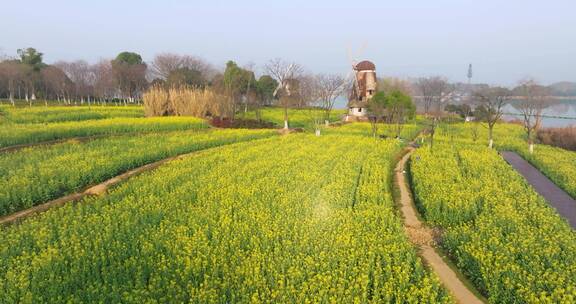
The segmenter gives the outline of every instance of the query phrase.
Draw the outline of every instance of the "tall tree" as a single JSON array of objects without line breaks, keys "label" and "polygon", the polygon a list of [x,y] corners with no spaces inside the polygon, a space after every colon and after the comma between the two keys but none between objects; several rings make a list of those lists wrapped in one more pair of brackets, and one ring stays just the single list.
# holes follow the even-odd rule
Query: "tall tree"
[{"label": "tall tree", "polygon": [[477,100],[478,104],[484,111],[480,112],[484,115],[475,118],[483,121],[487,124],[489,133],[489,148],[493,148],[493,131],[496,124],[502,117],[505,104],[509,101],[511,94],[510,90],[502,87],[489,87],[478,90],[474,94]]},{"label": "tall tree", "polygon": [[[73,86],[72,82],[69,78],[61,69],[54,65],[49,65],[41,71],[43,83],[47,92],[45,98],[46,99],[50,95],[59,101],[64,100],[68,97],[70,90]],[[47,106],[47,100],[46,103]]]},{"label": "tall tree", "polygon": [[192,56],[169,53],[163,53],[156,55],[150,66],[151,79],[159,78],[165,80],[168,78],[171,73],[179,69],[185,68],[199,72],[205,80],[211,79],[213,75],[213,67],[200,58]]},{"label": "tall tree", "polygon": [[36,99],[36,88],[40,79],[40,70],[46,66],[42,60],[43,54],[39,52],[34,48],[27,48],[25,49],[18,49],[17,51],[20,61],[23,65],[24,75],[25,99],[30,102],[30,106],[32,101]]},{"label": "tall tree", "polygon": [[278,85],[278,82],[268,75],[262,75],[255,84],[256,99],[257,103],[255,107],[256,119],[261,121],[261,107],[265,105],[270,105],[274,97],[274,92]]},{"label": "tall tree", "polygon": [[121,52],[112,62],[112,67],[114,78],[118,88],[122,92],[123,96],[132,102],[138,97],[142,90],[147,84],[146,75],[147,65],[143,62],[141,57],[139,54],[131,52]]},{"label": "tall tree", "polygon": [[247,93],[248,93],[250,89],[255,87],[255,78],[253,72],[242,68],[237,65],[234,61],[228,61],[226,67],[223,77],[223,83],[225,88],[226,94],[230,100],[230,101],[233,106],[233,116],[235,113],[237,108],[237,104],[247,97]]},{"label": "tall tree", "polygon": [[387,105],[387,98],[384,92],[381,91],[376,93],[369,99],[368,104],[369,116],[369,120],[371,124],[372,134],[374,138],[376,138],[378,129],[378,123],[382,121],[386,111]]},{"label": "tall tree", "polygon": [[182,67],[171,71],[166,79],[166,83],[168,86],[175,87],[182,86],[203,87],[206,85],[206,81],[200,71],[196,70],[186,67]]},{"label": "tall tree", "polygon": [[269,75],[275,79],[278,83],[278,87],[275,91],[275,94],[283,92],[282,96],[279,100],[281,105],[284,109],[284,128],[289,129],[288,114],[288,109],[291,103],[291,94],[290,87],[294,85],[295,81],[302,73],[302,67],[294,62],[289,62],[278,58],[270,60],[265,66],[265,69]]},{"label": "tall tree", "polygon": [[106,103],[109,99],[113,98],[116,92],[114,82],[114,76],[111,61],[106,59],[102,59],[96,64],[92,67],[94,75],[94,90],[95,94],[100,100],[100,102]]},{"label": "tall tree", "polygon": [[400,138],[401,132],[406,122],[410,119],[414,118],[416,109],[411,97],[398,89],[395,89],[390,92],[386,94],[385,102],[386,112],[388,119],[390,123],[395,125],[396,138]]},{"label": "tall tree", "polygon": [[9,99],[13,106],[16,104],[14,99],[16,88],[19,82],[23,81],[25,72],[22,67],[21,63],[17,60],[6,60],[0,63],[0,77],[5,79],[8,92]]},{"label": "tall tree", "polygon": [[336,101],[338,97],[339,97],[344,93],[347,88],[345,78],[339,75],[329,74],[321,74],[314,76],[317,84],[318,100],[322,109],[324,113],[324,121],[327,126],[330,120],[330,115]]},{"label": "tall tree", "polygon": [[[448,101],[450,95],[453,90],[452,86],[448,82],[445,78],[438,76],[434,76],[428,77],[421,78],[416,81],[416,86],[422,98],[424,106],[424,111],[427,116],[431,112],[439,112],[443,109],[442,104]],[[435,106],[434,109],[431,107]]]}]

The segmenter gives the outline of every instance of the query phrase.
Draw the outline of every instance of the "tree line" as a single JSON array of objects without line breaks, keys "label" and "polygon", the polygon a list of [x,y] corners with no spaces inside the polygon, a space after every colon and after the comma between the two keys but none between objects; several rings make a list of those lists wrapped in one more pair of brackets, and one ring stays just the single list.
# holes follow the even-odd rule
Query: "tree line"
[{"label": "tree line", "polygon": [[[515,100],[513,106],[520,112],[521,122],[525,131],[530,154],[534,149],[535,137],[542,125],[543,111],[551,102],[551,89],[531,78],[521,79],[515,88],[509,88],[498,86],[481,85],[469,88],[465,94],[456,94],[456,86],[448,82],[446,78],[438,76],[420,78],[413,84],[422,102],[425,116],[429,117],[430,124],[428,128],[430,135],[432,148],[435,130],[439,122],[446,117],[446,113],[455,113],[464,118],[471,118],[474,123],[484,123],[488,130],[488,147],[493,148],[494,137],[494,128],[504,115],[505,106]],[[451,104],[457,98],[462,98],[462,104]],[[475,141],[478,137],[476,127],[473,135]]]}]

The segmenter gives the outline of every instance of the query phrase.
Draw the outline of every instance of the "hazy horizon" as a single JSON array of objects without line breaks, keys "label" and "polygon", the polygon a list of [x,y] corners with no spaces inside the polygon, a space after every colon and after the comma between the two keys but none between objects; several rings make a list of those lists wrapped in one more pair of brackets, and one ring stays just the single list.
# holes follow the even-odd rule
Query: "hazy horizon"
[{"label": "hazy horizon", "polygon": [[513,85],[522,78],[530,76],[546,84],[562,81],[576,81],[576,19],[574,15],[576,4],[570,1],[433,1],[418,1],[383,3],[371,0],[362,2],[362,6],[350,1],[292,1],[288,3],[213,1],[197,4],[180,1],[102,1],[91,3],[58,0],[49,2],[27,1],[28,9],[23,11],[15,1],[3,4],[6,13],[0,20],[1,31],[0,52],[14,57],[17,48],[34,47],[44,54],[45,62],[83,59],[93,63],[101,58],[112,58],[122,51],[135,51],[149,62],[156,53],[167,52],[193,55],[203,58],[217,67],[223,67],[226,60],[235,60],[241,65],[253,63],[260,67],[269,59],[279,57],[301,63],[308,71],[347,74],[350,68],[347,50],[351,50],[356,59],[368,59],[376,63],[378,76],[415,77],[442,74],[452,81],[466,81],[467,65],[472,62],[474,69],[473,83]]}]

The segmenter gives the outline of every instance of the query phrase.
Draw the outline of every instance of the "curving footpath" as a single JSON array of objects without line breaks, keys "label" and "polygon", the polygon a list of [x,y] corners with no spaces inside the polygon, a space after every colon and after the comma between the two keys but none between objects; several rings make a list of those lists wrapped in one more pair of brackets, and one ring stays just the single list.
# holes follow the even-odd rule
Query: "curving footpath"
[{"label": "curving footpath", "polygon": [[88,196],[100,196],[106,194],[109,188],[126,180],[136,175],[153,170],[168,162],[186,157],[204,150],[200,150],[171,157],[141,166],[109,179],[99,184],[91,186],[84,191],[70,194],[60,198],[23,210],[1,217],[0,218],[0,225],[4,225],[13,224],[23,220],[31,216],[45,211],[52,208],[62,206],[65,204],[78,201]]},{"label": "curving footpath", "polygon": [[471,292],[452,268],[450,268],[438,253],[434,250],[434,234],[432,230],[424,226],[417,215],[417,211],[412,201],[411,192],[408,187],[405,175],[406,164],[414,149],[410,147],[407,152],[397,164],[395,171],[396,182],[400,192],[400,199],[401,211],[404,217],[404,224],[406,232],[412,243],[418,246],[420,255],[424,260],[437,275],[442,283],[451,293],[454,299],[459,303],[467,304],[484,303],[484,301]]},{"label": "curving footpath", "polygon": [[536,168],[515,152],[508,151],[504,151],[500,153],[504,159],[518,172],[522,175],[531,186],[553,207],[554,207],[559,214],[566,219],[573,229],[576,229],[576,200],[560,188]]}]

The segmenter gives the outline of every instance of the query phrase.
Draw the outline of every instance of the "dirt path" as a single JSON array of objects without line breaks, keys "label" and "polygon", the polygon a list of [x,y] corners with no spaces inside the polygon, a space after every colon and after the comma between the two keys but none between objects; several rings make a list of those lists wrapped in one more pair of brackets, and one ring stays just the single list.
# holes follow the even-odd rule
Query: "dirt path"
[{"label": "dirt path", "polygon": [[[153,133],[155,132],[128,132],[126,133],[106,134],[102,134],[87,136],[72,137],[68,137],[57,139],[32,143],[12,145],[0,148],[0,153],[12,152],[31,147],[44,146],[49,146],[58,144],[62,143],[71,142],[83,143],[99,139],[106,138],[111,138],[125,136],[129,136],[144,135]],[[170,130],[166,132],[171,132]]]},{"label": "dirt path", "polygon": [[448,266],[439,254],[434,250],[434,234],[432,230],[424,226],[417,215],[417,211],[413,203],[410,190],[407,185],[407,181],[405,175],[406,164],[414,149],[409,147],[409,152],[398,162],[395,171],[396,182],[400,191],[400,200],[401,210],[404,217],[404,224],[406,232],[411,241],[419,248],[419,253],[426,263],[437,275],[442,283],[451,293],[454,299],[459,303],[467,304],[480,303],[485,303],[473,293],[468,288],[458,276],[454,270]]},{"label": "dirt path", "polygon": [[12,214],[0,217],[0,225],[13,224],[33,215],[43,212],[49,209],[63,205],[67,203],[78,201],[87,196],[98,196],[103,195],[107,192],[109,188],[134,176],[157,168],[162,165],[170,161],[180,159],[185,157],[206,150],[200,150],[160,160],[128,171],[122,174],[107,180],[99,184],[91,186],[84,191],[71,194],[65,196],[27,209],[16,212]]},{"label": "dirt path", "polygon": [[503,151],[501,155],[515,170],[519,172],[536,191],[547,200],[550,205],[555,208],[560,215],[566,219],[573,229],[576,229],[576,200],[555,184],[537,169],[515,152]]}]

